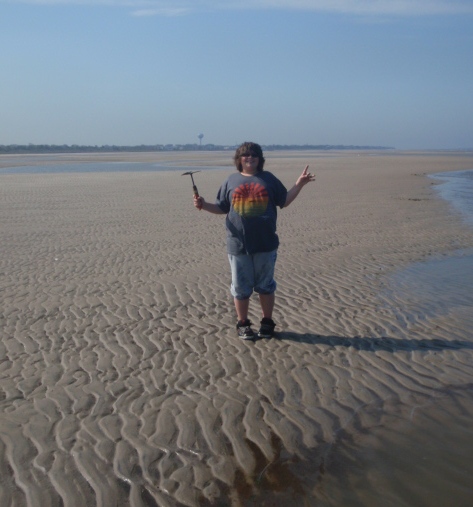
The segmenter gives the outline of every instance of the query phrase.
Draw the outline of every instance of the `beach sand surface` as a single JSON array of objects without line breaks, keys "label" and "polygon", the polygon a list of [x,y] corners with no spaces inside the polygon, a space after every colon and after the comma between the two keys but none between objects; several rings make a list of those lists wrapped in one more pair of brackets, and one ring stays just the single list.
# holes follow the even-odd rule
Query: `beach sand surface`
[{"label": "beach sand surface", "polygon": [[[279,211],[278,230],[281,242],[277,262],[276,337],[270,340],[242,341],[236,336],[223,218],[193,208],[191,179],[178,171],[179,165],[229,167],[202,171],[194,176],[199,192],[212,202],[221,183],[233,171],[230,152],[0,157],[0,167],[115,161],[172,164],[177,171],[120,173],[0,174],[0,506],[302,506],[418,506],[469,505],[473,492],[471,484],[473,337],[473,314],[467,300],[443,311],[413,311],[409,298],[391,287],[392,276],[417,262],[442,259],[473,250],[473,230],[438,195],[429,173],[473,168],[472,153],[336,152],[266,152],[266,168],[291,187],[307,163],[317,182],[306,186],[292,206]],[[256,296],[250,303],[251,321],[261,320]]]}]

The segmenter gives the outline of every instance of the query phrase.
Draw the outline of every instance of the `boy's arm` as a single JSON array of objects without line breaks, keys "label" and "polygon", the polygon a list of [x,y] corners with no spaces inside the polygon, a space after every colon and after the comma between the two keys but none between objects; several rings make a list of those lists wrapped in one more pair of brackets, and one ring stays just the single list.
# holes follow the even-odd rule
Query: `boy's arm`
[{"label": "boy's arm", "polygon": [[303,187],[310,182],[315,181],[315,176],[308,172],[309,165],[307,165],[298,179],[295,185],[288,191],[286,199],[284,206],[285,207],[289,206],[295,199],[298,195]]},{"label": "boy's arm", "polygon": [[214,214],[225,214],[225,212],[220,209],[216,204],[206,202],[204,198],[200,196],[198,197],[194,196],[194,205],[197,209],[202,210],[204,210]]}]

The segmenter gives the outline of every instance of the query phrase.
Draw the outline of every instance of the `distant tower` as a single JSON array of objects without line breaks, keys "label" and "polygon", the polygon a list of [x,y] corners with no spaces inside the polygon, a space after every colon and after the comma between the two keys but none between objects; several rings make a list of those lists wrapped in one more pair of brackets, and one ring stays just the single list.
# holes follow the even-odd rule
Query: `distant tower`
[{"label": "distant tower", "polygon": [[200,141],[200,148],[202,145],[202,140],[204,136],[204,134],[200,133],[198,136],[198,137]]}]

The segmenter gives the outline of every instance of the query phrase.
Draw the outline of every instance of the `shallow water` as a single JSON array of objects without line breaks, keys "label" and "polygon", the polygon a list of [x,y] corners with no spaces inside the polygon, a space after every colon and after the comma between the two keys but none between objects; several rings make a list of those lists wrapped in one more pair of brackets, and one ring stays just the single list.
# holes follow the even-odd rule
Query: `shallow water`
[{"label": "shallow water", "polygon": [[[448,505],[463,507],[473,505],[473,464],[471,460],[473,453],[473,382],[448,386],[435,390],[428,396],[392,407],[377,407],[382,413],[373,427],[353,428],[349,432],[353,437],[341,439],[326,467],[326,473],[317,488],[320,505],[327,507],[345,505],[365,507],[378,506],[389,507],[442,507]],[[440,336],[440,350],[430,353],[433,361],[442,362],[439,356],[448,352],[441,344],[458,346],[458,357],[473,345],[473,251],[459,251],[452,255],[414,264],[392,276],[385,291],[380,296],[385,306],[396,314],[401,328],[410,340],[419,328],[432,330],[432,344]],[[473,225],[473,170],[435,175],[442,183],[437,188],[440,196],[450,202],[453,209],[461,214],[466,223]],[[470,336],[471,343],[455,344],[455,332],[460,336]],[[462,355],[458,363],[459,371],[469,361]],[[449,332],[445,334],[442,326],[446,321]]]},{"label": "shallow water", "polygon": [[386,414],[382,425],[371,428],[363,434],[357,434],[353,440],[343,439],[326,467],[327,471],[318,488],[321,506],[382,507],[443,507],[449,505],[460,507],[470,507],[473,497],[472,467],[471,458],[473,451],[473,388],[472,384],[438,393],[420,406],[412,406],[410,411]]},{"label": "shallow water", "polygon": [[0,168],[0,174],[53,174],[74,173],[127,172],[140,172],[185,171],[198,171],[216,169],[228,169],[228,167],[220,166],[200,166],[174,165],[168,165],[153,163],[114,162],[113,162],[103,162],[99,163],[85,163],[42,165],[29,165],[12,167]]},{"label": "shallow water", "polygon": [[459,212],[467,223],[473,226],[473,170],[467,171],[457,171],[445,173],[439,173],[429,176],[442,183],[436,187],[440,196],[450,202],[453,208]]},{"label": "shallow water", "polygon": [[471,310],[473,316],[473,251],[459,251],[455,255],[442,258],[437,258],[424,262],[415,263],[406,269],[396,273],[391,278],[389,287],[386,291],[387,303],[394,311],[398,310],[398,318],[406,323],[403,327],[407,328],[409,323],[420,318],[434,318],[447,315],[451,313]]}]

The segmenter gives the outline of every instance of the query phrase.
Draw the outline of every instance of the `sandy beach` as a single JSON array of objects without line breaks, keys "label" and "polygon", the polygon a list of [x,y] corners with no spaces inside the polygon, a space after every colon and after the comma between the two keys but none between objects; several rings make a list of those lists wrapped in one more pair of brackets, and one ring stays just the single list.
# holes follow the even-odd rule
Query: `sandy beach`
[{"label": "sandy beach", "polygon": [[[467,505],[473,493],[470,458],[465,457],[466,473],[430,449],[429,460],[407,460],[413,442],[434,441],[453,423],[465,428],[465,434],[453,434],[451,448],[472,449],[473,312],[467,302],[443,311],[414,311],[410,296],[392,286],[393,275],[413,265],[473,251],[473,231],[437,192],[429,173],[473,169],[473,153],[333,152],[266,152],[266,167],[290,187],[307,163],[317,177],[288,209],[279,211],[278,230],[281,242],[277,263],[276,338],[245,343],[236,337],[223,218],[193,208],[191,182],[178,171],[29,174],[1,174],[1,168],[76,163],[134,162],[215,167],[194,176],[201,195],[212,202],[221,183],[232,172],[231,153],[220,152],[0,157],[0,506],[150,506],[422,506]],[[392,463],[385,449],[403,450],[397,465],[384,472],[382,464]],[[447,469],[456,478],[454,502],[444,479]],[[257,299],[250,304],[251,321],[260,322]],[[415,484],[408,479],[419,473]]]}]

